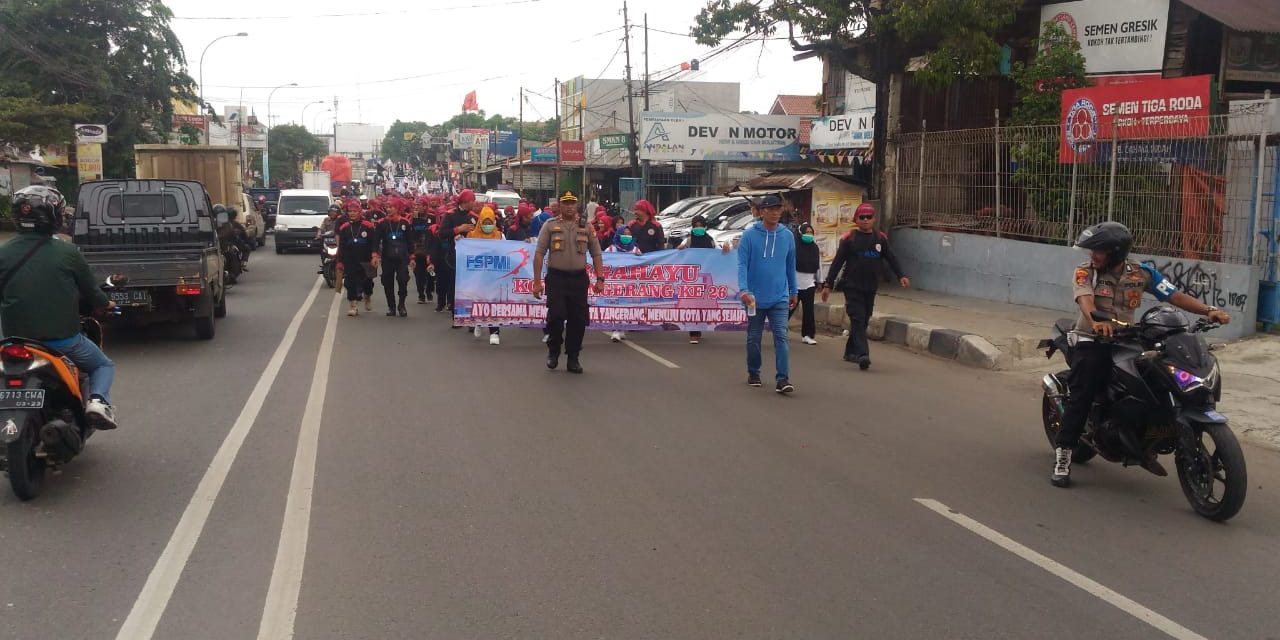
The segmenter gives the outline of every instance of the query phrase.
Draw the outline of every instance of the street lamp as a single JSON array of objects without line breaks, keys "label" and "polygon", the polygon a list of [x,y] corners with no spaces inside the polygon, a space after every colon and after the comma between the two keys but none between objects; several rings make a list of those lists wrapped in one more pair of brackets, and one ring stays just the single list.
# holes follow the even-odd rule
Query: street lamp
[{"label": "street lamp", "polygon": [[298,87],[297,83],[291,83],[274,87],[269,94],[267,104],[267,125],[266,140],[264,141],[263,160],[263,168],[264,186],[270,187],[269,160],[269,139],[271,124],[271,101],[276,89],[287,87]]},{"label": "street lamp", "polygon": [[319,120],[327,113],[332,113],[332,107],[318,114],[316,120],[313,121],[313,125],[312,130],[319,132]]},{"label": "street lamp", "polygon": [[318,100],[308,104],[303,107],[302,112],[301,119],[301,123],[305,130],[305,118],[306,110],[311,106],[318,104],[323,104],[327,102],[324,100]]},{"label": "street lamp", "polygon": [[[239,32],[239,33],[220,36],[211,41],[202,51],[199,64],[200,103],[198,106],[203,115],[205,107],[204,94],[203,73],[203,64],[205,55],[210,47],[215,43],[223,39],[233,37],[246,37],[250,34],[246,32]],[[205,144],[209,143],[209,128],[206,123],[205,132]]]}]

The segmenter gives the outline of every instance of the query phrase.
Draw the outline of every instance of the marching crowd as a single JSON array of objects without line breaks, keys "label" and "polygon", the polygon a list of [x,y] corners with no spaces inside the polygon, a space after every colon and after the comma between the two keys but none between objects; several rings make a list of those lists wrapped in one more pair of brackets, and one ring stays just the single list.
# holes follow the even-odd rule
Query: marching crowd
[{"label": "marching crowd", "polygon": [[[594,289],[600,293],[604,284],[603,252],[649,253],[667,248],[666,238],[652,203],[637,200],[629,217],[606,206],[588,202],[588,212],[580,215],[578,199],[571,191],[540,208],[528,200],[500,209],[479,201],[470,189],[454,195],[400,195],[389,191],[370,200],[345,199],[331,207],[319,234],[333,233],[337,240],[337,291],[348,299],[348,317],[372,310],[375,281],[380,279],[389,317],[407,317],[408,284],[412,273],[418,304],[435,303],[435,312],[453,314],[458,239],[511,240],[535,244],[532,291],[539,299],[545,291],[548,314],[542,341],[548,345],[547,368],[557,369],[561,352],[568,356],[567,371],[582,373],[579,355],[589,318],[587,289],[593,285],[588,272],[588,260],[594,267]],[[761,387],[761,342],[766,323],[774,336],[776,391],[790,394],[788,321],[797,310],[802,311],[802,343],[816,345],[814,310],[816,296],[826,301],[832,289],[843,291],[851,326],[843,358],[865,370],[871,365],[866,333],[883,267],[890,268],[903,288],[909,286],[884,233],[875,229],[875,208],[869,204],[860,205],[855,214],[856,227],[843,236],[824,280],[813,226],[783,221],[783,199],[774,193],[751,201],[756,220],[734,244],[718,247],[725,253],[737,250],[739,298],[747,310],[747,384]],[[703,218],[693,219],[690,234],[678,248],[717,249]],[[476,326],[475,337],[500,345],[500,328]],[[690,332],[690,344],[699,344],[701,332]],[[625,339],[624,331],[611,334],[614,343]]]}]

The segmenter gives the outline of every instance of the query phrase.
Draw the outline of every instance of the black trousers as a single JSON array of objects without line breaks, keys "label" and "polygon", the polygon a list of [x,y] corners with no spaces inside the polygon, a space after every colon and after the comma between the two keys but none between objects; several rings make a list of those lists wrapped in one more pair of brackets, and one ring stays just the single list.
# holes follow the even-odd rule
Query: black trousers
[{"label": "black trousers", "polygon": [[798,305],[789,311],[788,318],[792,317],[798,310],[802,311],[802,336],[812,338],[816,337],[815,298],[817,286],[798,291]]},{"label": "black trousers", "polygon": [[550,355],[557,356],[561,353],[562,348],[569,357],[576,358],[581,350],[585,332],[590,320],[588,302],[589,279],[585,271],[571,272],[556,270],[548,270],[545,284],[548,312],[546,324],[549,333],[548,348]]},{"label": "black trousers", "polygon": [[396,285],[399,285],[398,301],[402,304],[407,296],[407,287],[409,279],[408,258],[383,258],[382,267],[381,281],[389,310],[394,310],[396,306]]},{"label": "black trousers", "polygon": [[413,271],[416,289],[419,299],[432,299],[435,288],[435,278],[427,271],[427,256],[418,254],[415,258],[415,265]]},{"label": "black trousers", "polygon": [[1068,380],[1069,393],[1056,442],[1058,447],[1073,449],[1078,445],[1095,398],[1107,388],[1112,366],[1112,353],[1110,345],[1090,341],[1078,343],[1074,353],[1074,361]]},{"label": "black trousers", "polygon": [[438,297],[437,307],[452,309],[454,304],[455,273],[453,269],[443,265],[437,265],[436,278],[436,289]]},{"label": "black trousers", "polygon": [[869,347],[867,335],[867,327],[873,312],[876,291],[865,291],[847,288],[844,292],[846,303],[846,311],[850,319],[850,331],[845,348],[845,356],[850,356],[856,358],[869,355]]},{"label": "black trousers", "polygon": [[348,300],[353,302],[358,301],[364,296],[373,294],[373,279],[370,274],[372,267],[368,262],[355,265],[344,265],[344,287]]}]

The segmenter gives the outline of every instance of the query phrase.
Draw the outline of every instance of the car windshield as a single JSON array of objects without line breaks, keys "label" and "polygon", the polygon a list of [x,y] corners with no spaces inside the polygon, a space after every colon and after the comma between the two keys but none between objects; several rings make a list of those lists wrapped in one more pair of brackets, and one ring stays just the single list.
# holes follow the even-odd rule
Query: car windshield
[{"label": "car windshield", "polygon": [[700,212],[706,219],[709,227],[715,227],[724,219],[736,213],[740,213],[739,207],[745,203],[734,200],[718,203]]},{"label": "car windshield", "polygon": [[519,205],[520,199],[518,196],[495,196],[490,200],[500,208],[504,209],[508,206],[515,207]]},{"label": "car windshield", "polygon": [[732,217],[726,217],[716,228],[719,230],[737,230],[742,229],[749,225],[753,218],[750,211],[748,211]]},{"label": "car windshield", "polygon": [[323,196],[298,196],[296,197],[285,197],[280,200],[278,213],[284,215],[324,215],[330,205],[330,199]]},{"label": "car windshield", "polygon": [[684,213],[696,205],[705,201],[703,198],[687,198],[689,199],[680,200],[664,208],[658,215],[662,217],[677,215]]}]

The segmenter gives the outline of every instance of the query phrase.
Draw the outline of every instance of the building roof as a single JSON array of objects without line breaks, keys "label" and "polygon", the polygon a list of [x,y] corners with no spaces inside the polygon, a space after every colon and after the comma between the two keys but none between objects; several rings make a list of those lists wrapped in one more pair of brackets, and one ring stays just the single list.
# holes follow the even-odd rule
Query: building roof
[{"label": "building roof", "polygon": [[795,95],[778,95],[770,110],[770,115],[815,116],[822,115],[815,103],[815,96]]},{"label": "building roof", "polygon": [[1228,27],[1241,32],[1255,32],[1280,33],[1280,10],[1274,0],[1180,0],[1183,4],[1210,17]]},{"label": "building roof", "polygon": [[783,189],[788,190],[800,190],[812,188],[816,183],[822,183],[825,187],[846,191],[865,189],[862,185],[846,176],[841,176],[817,169],[789,169],[770,172],[750,180],[748,184],[751,190]]}]

